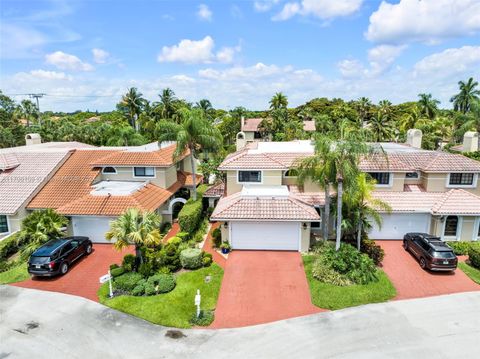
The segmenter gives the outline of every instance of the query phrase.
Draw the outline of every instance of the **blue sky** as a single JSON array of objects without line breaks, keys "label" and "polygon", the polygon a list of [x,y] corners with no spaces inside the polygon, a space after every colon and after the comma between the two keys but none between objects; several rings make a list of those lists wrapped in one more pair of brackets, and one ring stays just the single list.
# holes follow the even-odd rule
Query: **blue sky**
[{"label": "blue sky", "polygon": [[[241,105],[253,109],[267,108],[268,99],[278,90],[287,94],[293,106],[315,97],[341,97],[348,100],[366,96],[375,101],[388,99],[395,103],[415,99],[419,92],[431,92],[446,107],[450,106],[448,99],[456,90],[458,80],[480,76],[480,0],[390,0],[384,1],[352,0],[188,1],[118,0],[52,1],[0,0],[0,88],[7,94],[42,92],[48,95],[41,100],[42,110],[72,111],[78,109],[111,110],[128,87],[135,86],[150,100],[157,100],[157,94],[165,87],[171,87],[179,96],[193,102],[209,97],[215,107],[230,108]],[[18,101],[26,96],[14,96]]]}]

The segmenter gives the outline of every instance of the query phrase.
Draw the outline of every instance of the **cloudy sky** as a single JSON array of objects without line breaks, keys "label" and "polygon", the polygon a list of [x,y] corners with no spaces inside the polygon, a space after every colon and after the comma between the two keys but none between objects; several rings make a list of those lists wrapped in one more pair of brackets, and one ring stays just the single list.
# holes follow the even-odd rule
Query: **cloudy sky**
[{"label": "cloudy sky", "polygon": [[[375,102],[386,98],[395,103],[415,99],[419,92],[431,92],[446,107],[450,106],[448,99],[457,89],[457,82],[472,76],[480,81],[480,0],[280,0],[236,1],[86,0],[82,1],[50,0],[0,0],[0,89],[7,94],[47,93],[41,101],[42,110],[66,111],[83,110],[111,110],[128,87],[136,86],[149,100],[157,100],[162,88],[171,87],[177,95],[193,102],[203,98],[209,98],[214,106],[229,109],[240,105],[252,109],[265,109],[269,99],[277,90],[286,93],[293,106],[315,97],[341,97],[348,100],[367,95]],[[16,101],[26,98],[17,94]]]}]

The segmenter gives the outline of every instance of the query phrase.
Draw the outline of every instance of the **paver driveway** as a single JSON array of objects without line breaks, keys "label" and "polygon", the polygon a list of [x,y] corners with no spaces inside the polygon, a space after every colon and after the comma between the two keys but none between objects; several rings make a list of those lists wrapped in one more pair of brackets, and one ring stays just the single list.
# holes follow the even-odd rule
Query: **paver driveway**
[{"label": "paver driveway", "polygon": [[80,259],[71,267],[66,275],[49,278],[36,278],[17,283],[11,284],[16,286],[35,289],[65,293],[80,296],[94,301],[98,301],[97,292],[100,286],[99,277],[107,273],[109,268],[110,264],[115,263],[120,264],[124,255],[128,253],[134,253],[134,248],[133,246],[121,252],[115,250],[111,244],[94,244],[94,249],[91,254]]},{"label": "paver driveway", "polygon": [[228,328],[252,325],[316,313],[322,311],[311,303],[309,289],[300,253],[296,252],[266,251],[233,251],[227,260],[223,279],[215,314],[215,320],[211,327],[216,328]]},{"label": "paver driveway", "polygon": [[452,273],[446,272],[433,272],[422,270],[417,261],[411,254],[403,249],[402,245],[402,241],[377,241],[385,251],[385,258],[383,262],[383,268],[391,280],[397,291],[397,297],[394,299],[404,299],[425,297],[446,294],[480,290],[480,286],[475,283],[469,278],[459,269]]}]

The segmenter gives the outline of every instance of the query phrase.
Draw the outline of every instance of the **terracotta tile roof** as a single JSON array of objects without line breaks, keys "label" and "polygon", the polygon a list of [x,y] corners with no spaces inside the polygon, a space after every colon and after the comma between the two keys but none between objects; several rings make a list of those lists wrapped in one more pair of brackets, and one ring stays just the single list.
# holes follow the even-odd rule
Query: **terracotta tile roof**
[{"label": "terracotta tile roof", "polygon": [[[184,186],[191,187],[193,186],[192,173],[183,171],[177,171],[177,179],[182,182]],[[196,181],[195,186],[197,186],[202,183],[203,179],[203,175],[196,174]]]},{"label": "terracotta tile roof", "polygon": [[31,209],[40,208],[58,208],[65,205],[70,202],[88,194],[92,190],[91,185],[100,172],[100,168],[93,168],[88,164],[114,152],[106,150],[76,150],[61,167],[50,180],[26,207]]},{"label": "terracotta tile roof", "polygon": [[307,156],[303,153],[252,153],[248,151],[241,151],[235,155],[226,158],[219,167],[219,170],[238,169],[282,169],[286,170],[293,166],[296,160]]},{"label": "terracotta tile roof", "polygon": [[297,197],[293,195],[286,197],[266,197],[244,196],[239,192],[230,196],[221,198],[214,211],[211,216],[212,220],[253,220],[257,221],[268,220],[277,220],[316,221],[320,219],[319,215],[313,207],[307,204]]},{"label": "terracotta tile roof", "polygon": [[137,191],[130,195],[126,196],[103,196],[88,194],[81,197],[57,209],[58,212],[65,215],[86,215],[109,216],[118,216],[130,208],[138,208],[142,210],[146,210],[153,211],[159,207],[172,196],[174,195],[175,191],[166,190],[149,183]]},{"label": "terracotta tile roof", "polygon": [[[15,167],[4,171],[0,171],[0,213],[5,214],[13,214],[20,208],[44,185],[47,180],[71,153],[68,151],[57,150],[52,152],[21,152],[15,153],[15,159],[19,164]],[[10,164],[12,159],[8,159]]]},{"label": "terracotta tile roof", "polygon": [[405,213],[413,213],[418,212],[439,215],[453,214],[460,215],[480,215],[480,197],[461,189],[453,189],[447,192],[397,192],[377,191],[373,193],[374,197],[380,199],[389,204],[392,208],[392,212]]},{"label": "terracotta tile roof", "polygon": [[426,191],[424,187],[421,185],[405,184],[404,187],[404,192],[424,192]]},{"label": "terracotta tile roof", "polygon": [[380,154],[371,156],[361,159],[359,166],[360,170],[367,172],[370,171],[385,171],[412,172],[416,170],[416,168],[409,164],[402,161],[402,158],[393,154],[383,155]]},{"label": "terracotta tile roof", "polygon": [[311,120],[307,121],[303,121],[303,127],[304,131],[311,132],[317,131],[316,130],[315,121]]},{"label": "terracotta tile roof", "polygon": [[218,182],[220,183],[215,184],[210,187],[205,191],[203,196],[207,198],[218,198],[223,196],[225,192],[225,183],[223,182]]},{"label": "terracotta tile roof", "polygon": [[[313,206],[321,206],[325,205],[325,193],[323,192],[304,192],[303,189],[298,186],[294,185],[289,185],[291,186],[288,186],[290,193],[291,193],[306,203]],[[335,193],[330,193],[331,197],[335,195]]]},{"label": "terracotta tile roof", "polygon": [[241,131],[258,131],[258,128],[260,124],[264,119],[262,118],[251,118],[247,119],[244,119],[242,122],[241,127]]},{"label": "terracotta tile roof", "polygon": [[[176,143],[161,149],[150,151],[130,149],[126,150],[118,150],[102,158],[97,158],[89,163],[93,167],[116,166],[148,166],[167,167],[174,164],[173,155],[176,149]],[[181,157],[180,159],[184,158],[190,153],[187,150]]]}]

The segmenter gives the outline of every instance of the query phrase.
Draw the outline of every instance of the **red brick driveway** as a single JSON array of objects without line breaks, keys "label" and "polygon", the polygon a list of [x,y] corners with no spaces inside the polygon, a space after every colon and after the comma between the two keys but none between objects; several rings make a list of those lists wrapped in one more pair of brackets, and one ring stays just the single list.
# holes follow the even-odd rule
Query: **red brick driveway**
[{"label": "red brick driveway", "polygon": [[403,299],[416,298],[471,291],[476,291],[480,290],[480,286],[475,283],[469,278],[459,269],[452,273],[444,272],[435,272],[425,271],[421,269],[416,259],[408,252],[403,249],[402,245],[402,241],[375,241],[385,250],[385,258],[383,262],[383,269],[389,277],[397,290],[397,297],[394,299]]},{"label": "red brick driveway", "polygon": [[80,259],[71,267],[66,275],[49,278],[36,278],[13,284],[15,286],[70,294],[80,296],[94,301],[98,301],[97,292],[100,286],[99,277],[107,273],[109,268],[110,264],[115,263],[120,264],[124,255],[128,253],[134,253],[134,248],[133,246],[121,252],[116,251],[111,244],[94,244],[94,250],[91,254]]},{"label": "red brick driveway", "polygon": [[215,314],[215,320],[211,328],[225,328],[247,326],[300,316],[316,313],[322,311],[311,303],[310,293],[300,253],[296,252],[266,251],[233,251],[227,260],[223,279]]}]

